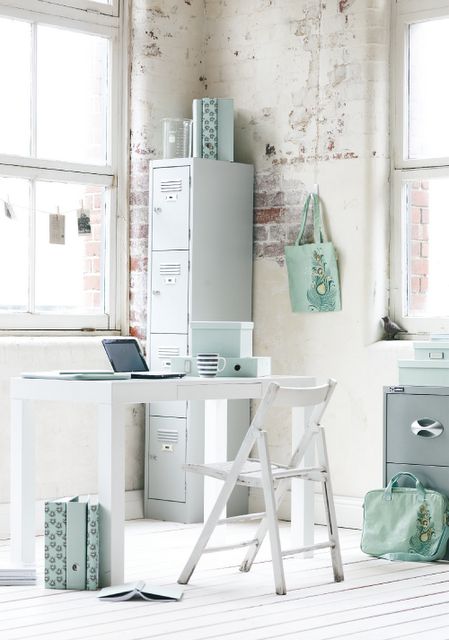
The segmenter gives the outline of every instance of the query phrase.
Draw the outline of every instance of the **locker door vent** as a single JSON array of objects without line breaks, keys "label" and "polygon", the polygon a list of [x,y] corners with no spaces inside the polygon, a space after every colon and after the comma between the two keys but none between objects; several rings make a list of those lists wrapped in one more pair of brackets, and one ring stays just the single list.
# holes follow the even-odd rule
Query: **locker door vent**
[{"label": "locker door vent", "polygon": [[158,348],[157,353],[157,357],[161,358],[168,357],[172,357],[179,356],[180,354],[180,348],[178,347],[162,346]]},{"label": "locker door vent", "polygon": [[161,181],[160,186],[161,192],[165,193],[170,192],[178,192],[182,191],[182,180],[167,180],[165,181]]},{"label": "locker door vent", "polygon": [[181,264],[179,263],[161,263],[160,266],[160,275],[164,276],[168,276],[170,275],[174,276],[182,274],[181,273]]},{"label": "locker door vent", "polygon": [[178,442],[179,438],[179,434],[177,430],[163,429],[158,429],[157,432],[157,437],[159,441],[168,442],[174,442],[174,443]]}]

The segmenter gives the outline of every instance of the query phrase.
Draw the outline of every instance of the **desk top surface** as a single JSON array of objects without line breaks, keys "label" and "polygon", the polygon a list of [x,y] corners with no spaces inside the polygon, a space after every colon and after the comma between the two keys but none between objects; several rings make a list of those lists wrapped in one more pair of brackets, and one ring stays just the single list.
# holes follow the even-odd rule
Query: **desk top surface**
[{"label": "desk top surface", "polygon": [[310,376],[274,375],[257,378],[241,377],[223,377],[207,378],[188,376],[181,379],[83,380],[70,380],[11,378],[11,399],[28,400],[91,402],[100,404],[127,403],[142,403],[154,401],[226,399],[248,399],[261,397],[270,382],[275,382],[287,386],[313,386],[316,379]]}]

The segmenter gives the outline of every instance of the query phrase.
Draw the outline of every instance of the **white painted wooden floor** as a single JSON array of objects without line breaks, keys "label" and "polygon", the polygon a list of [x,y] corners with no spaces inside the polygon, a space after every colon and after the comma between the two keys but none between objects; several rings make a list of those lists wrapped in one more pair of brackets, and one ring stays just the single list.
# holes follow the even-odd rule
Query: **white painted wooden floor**
[{"label": "white painted wooden floor", "polygon": [[[285,558],[288,594],[280,597],[274,594],[267,545],[261,551],[261,558],[249,574],[241,574],[237,569],[243,550],[204,555],[181,602],[132,602],[110,603],[98,601],[95,593],[45,590],[42,586],[42,562],[40,562],[40,584],[35,587],[0,587],[0,640],[37,639],[73,640],[77,639],[132,640],[152,638],[192,640],[214,639],[235,640],[267,640],[273,638],[316,640],[343,638],[383,640],[395,638],[449,640],[449,563],[393,563],[367,557],[359,549],[360,531],[341,530],[345,574],[345,582],[333,584],[328,551],[319,551],[313,559]],[[199,526],[140,520],[126,523],[126,580],[145,579],[160,584],[173,584],[199,532]],[[248,537],[248,523],[222,526],[214,539],[215,543]],[[8,544],[0,545],[0,563],[9,556]],[[38,537],[38,557],[43,558],[43,539]],[[317,538],[324,537],[323,527],[316,527]],[[288,530],[283,525],[282,534],[288,545]]]}]

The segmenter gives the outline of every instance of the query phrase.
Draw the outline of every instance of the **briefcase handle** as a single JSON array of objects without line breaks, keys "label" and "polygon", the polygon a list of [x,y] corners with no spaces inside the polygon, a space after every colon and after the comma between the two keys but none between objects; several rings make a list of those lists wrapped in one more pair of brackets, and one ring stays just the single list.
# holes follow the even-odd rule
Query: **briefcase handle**
[{"label": "briefcase handle", "polygon": [[383,500],[390,501],[392,500],[393,487],[397,485],[399,479],[404,476],[407,477],[413,481],[415,485],[415,488],[419,496],[421,501],[424,501],[425,499],[426,492],[424,487],[416,476],[409,472],[399,472],[392,477],[389,482],[384,492]]}]

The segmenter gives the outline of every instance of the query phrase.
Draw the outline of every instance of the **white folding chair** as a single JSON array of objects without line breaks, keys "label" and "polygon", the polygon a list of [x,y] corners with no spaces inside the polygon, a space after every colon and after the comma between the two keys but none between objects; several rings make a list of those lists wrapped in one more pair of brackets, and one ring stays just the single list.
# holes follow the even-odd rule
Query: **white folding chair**
[{"label": "white folding chair", "polygon": [[[223,480],[224,484],[194,548],[178,579],[178,583],[187,584],[202,554],[232,548],[248,546],[247,553],[240,567],[240,571],[249,571],[265,536],[269,532],[276,594],[286,594],[286,588],[282,556],[305,552],[315,549],[330,548],[334,578],[338,582],[344,579],[333,496],[329,471],[324,429],[321,420],[336,383],[331,378],[326,384],[314,387],[293,388],[283,387],[275,383],[270,383],[234,461],[202,465],[186,465],[187,470]],[[277,514],[280,503],[288,490],[291,477],[321,482],[327,523],[328,537],[326,541],[305,547],[281,551]],[[246,542],[218,547],[205,548],[216,525],[238,520],[253,519],[255,514],[219,519],[236,484],[262,488],[265,502],[265,512],[259,514],[262,518],[254,538]],[[274,405],[292,407],[311,407],[304,433],[288,465],[270,463],[266,433],[263,429],[264,419],[269,408]],[[318,465],[306,468],[300,466],[306,451],[316,444]],[[257,442],[259,459],[249,458],[249,453]]]}]

